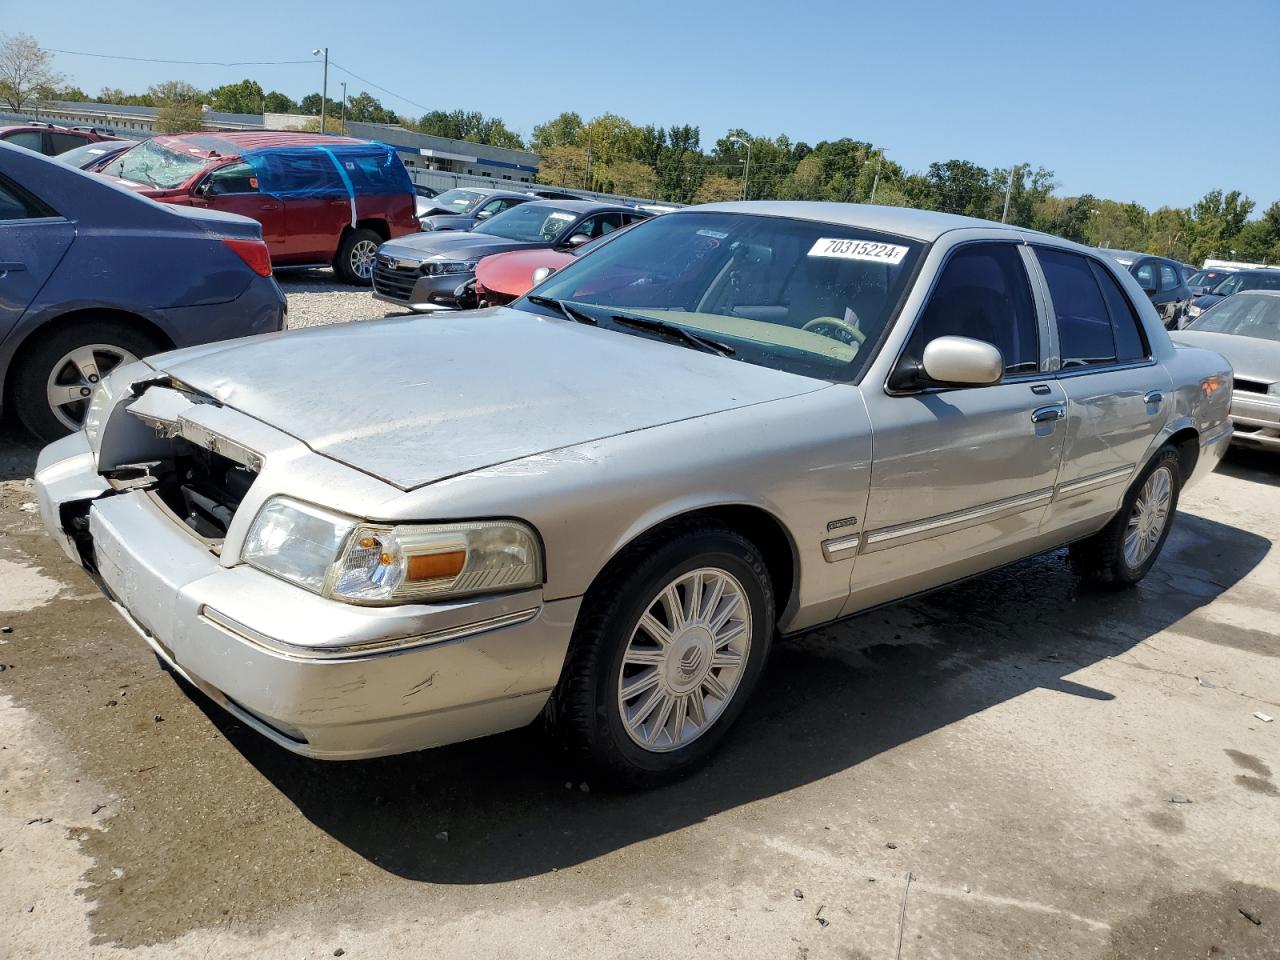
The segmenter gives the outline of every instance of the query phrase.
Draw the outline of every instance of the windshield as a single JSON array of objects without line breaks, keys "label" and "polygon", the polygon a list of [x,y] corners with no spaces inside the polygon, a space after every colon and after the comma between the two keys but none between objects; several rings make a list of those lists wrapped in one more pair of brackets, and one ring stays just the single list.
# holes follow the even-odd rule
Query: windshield
[{"label": "windshield", "polygon": [[[734,348],[734,359],[831,380],[856,379],[897,309],[924,245],[916,241],[853,227],[782,218],[719,212],[673,213],[639,224],[553,275],[536,290],[539,296],[563,300],[583,309],[605,327],[645,336],[644,331],[617,325],[610,313],[655,319],[710,337]],[[520,309],[544,310],[525,301],[518,302]]]},{"label": "windshield", "polygon": [[454,189],[439,194],[432,198],[431,207],[440,209],[444,209],[455,215],[467,213],[480,203],[486,195],[478,191],[461,189]]},{"label": "windshield", "polygon": [[170,189],[178,186],[205,168],[211,162],[206,158],[185,155],[148,140],[127,151],[102,170],[105,174],[163,189]]},{"label": "windshield", "polygon": [[1199,331],[1230,334],[1280,342],[1280,297],[1246,293],[1223,300],[1207,311],[1189,325],[1187,329]]},{"label": "windshield", "polygon": [[1221,296],[1229,296],[1243,290],[1280,290],[1280,270],[1272,272],[1261,273],[1238,273],[1228,277],[1211,290],[1213,294]]},{"label": "windshield", "polygon": [[523,242],[545,242],[553,245],[567,227],[578,219],[578,213],[559,209],[537,202],[532,202],[514,207],[494,216],[475,228],[475,232]]},{"label": "windshield", "polygon": [[99,143],[95,142],[63,152],[55,157],[58,161],[73,167],[80,167],[118,148],[114,143]]},{"label": "windshield", "polygon": [[1221,270],[1202,270],[1192,275],[1187,282],[1188,287],[1209,290],[1231,275]]}]

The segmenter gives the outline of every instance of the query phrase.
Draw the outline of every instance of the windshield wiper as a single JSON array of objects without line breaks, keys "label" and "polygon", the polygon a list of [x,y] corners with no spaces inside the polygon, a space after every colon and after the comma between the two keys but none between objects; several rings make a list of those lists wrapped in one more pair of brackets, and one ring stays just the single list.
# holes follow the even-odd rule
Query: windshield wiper
[{"label": "windshield wiper", "polygon": [[585,312],[569,305],[565,302],[555,298],[538,295],[530,295],[525,298],[533,304],[552,309],[556,309],[571,321],[591,325],[597,325],[596,319]]},{"label": "windshield wiper", "polygon": [[733,356],[737,351],[730,345],[694,332],[684,327],[646,316],[614,313],[611,317],[613,321],[621,325],[634,327],[661,334],[673,339],[677,339],[697,349],[725,356]]}]

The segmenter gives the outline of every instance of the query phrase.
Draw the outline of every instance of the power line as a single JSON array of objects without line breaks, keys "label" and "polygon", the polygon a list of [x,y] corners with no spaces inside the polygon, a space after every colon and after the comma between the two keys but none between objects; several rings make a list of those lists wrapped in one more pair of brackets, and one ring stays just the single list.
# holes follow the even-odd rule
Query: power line
[{"label": "power line", "polygon": [[429,112],[434,109],[395,92],[359,75],[330,59],[329,65],[345,73],[353,78],[371,86],[387,95],[412,105],[424,111]]},{"label": "power line", "polygon": [[76,51],[54,48],[48,48],[50,52],[103,59],[117,60],[175,65],[192,65],[234,67],[239,66],[290,65],[315,63],[313,60],[251,61],[238,61],[228,62],[167,59],[136,57],[121,55],[96,53],[81,51]]}]

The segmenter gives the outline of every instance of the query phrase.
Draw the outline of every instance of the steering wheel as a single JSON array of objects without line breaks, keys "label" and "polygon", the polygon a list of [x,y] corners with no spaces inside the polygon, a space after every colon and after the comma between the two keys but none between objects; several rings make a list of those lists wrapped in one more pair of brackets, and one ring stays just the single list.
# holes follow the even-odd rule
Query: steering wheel
[{"label": "steering wheel", "polygon": [[829,316],[821,316],[813,319],[804,324],[801,329],[805,331],[810,331],[847,344],[854,343],[861,345],[865,343],[866,336],[857,326],[837,317]]}]

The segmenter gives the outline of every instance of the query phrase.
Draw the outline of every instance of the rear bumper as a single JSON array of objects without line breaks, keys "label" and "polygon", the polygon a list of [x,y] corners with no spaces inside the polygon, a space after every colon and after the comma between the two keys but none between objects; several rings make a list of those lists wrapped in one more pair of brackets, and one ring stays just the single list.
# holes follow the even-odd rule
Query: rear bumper
[{"label": "rear bumper", "polygon": [[1241,444],[1261,447],[1280,451],[1280,398],[1272,398],[1263,394],[1235,391],[1232,396],[1230,415],[1235,427],[1234,439]]},{"label": "rear bumper", "polygon": [[[464,740],[525,725],[537,717],[559,677],[579,603],[577,599],[543,603],[540,590],[447,603],[362,608],[328,600],[241,564],[226,566],[145,491],[118,493],[97,474],[87,441],[81,432],[47,447],[40,456],[34,481],[42,519],[68,555],[94,572],[105,595],[166,664],[241,721],[290,751],[321,759],[352,759],[400,753]],[[72,538],[65,527],[79,517],[80,535]],[[371,643],[379,645],[377,653],[360,652]]]}]

